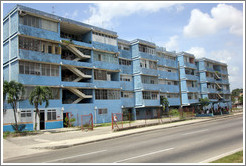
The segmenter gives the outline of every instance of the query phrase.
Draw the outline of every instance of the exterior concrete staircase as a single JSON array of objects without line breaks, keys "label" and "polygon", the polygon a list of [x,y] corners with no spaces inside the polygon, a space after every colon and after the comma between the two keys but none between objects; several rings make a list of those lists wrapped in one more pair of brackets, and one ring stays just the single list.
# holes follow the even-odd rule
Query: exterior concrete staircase
[{"label": "exterior concrete staircase", "polygon": [[78,76],[79,77],[74,80],[73,81],[73,82],[77,82],[84,78],[92,78],[92,76],[91,75],[87,75],[85,74],[75,67],[71,66],[67,66],[65,67],[74,73],[74,74]]},{"label": "exterior concrete staircase", "polygon": [[83,53],[78,49],[72,45],[64,42],[61,44],[66,45],[64,46],[79,58],[74,59],[77,61],[81,59],[87,59],[92,57],[90,55],[86,55]]},{"label": "exterior concrete staircase", "polygon": [[67,89],[79,97],[79,98],[72,103],[72,104],[76,104],[82,100],[86,98],[92,98],[92,95],[87,95],[82,92],[76,88],[67,88]]}]

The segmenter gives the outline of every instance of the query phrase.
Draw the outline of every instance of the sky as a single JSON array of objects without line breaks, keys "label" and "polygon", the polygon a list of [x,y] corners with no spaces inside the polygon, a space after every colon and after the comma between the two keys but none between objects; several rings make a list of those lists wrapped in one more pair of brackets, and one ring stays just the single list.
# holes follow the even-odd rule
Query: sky
[{"label": "sky", "polygon": [[[244,54],[243,46],[245,45],[244,41],[245,31],[244,6],[243,2],[233,3],[228,1],[213,3],[186,3],[188,2],[179,3],[171,1],[155,2],[151,1],[139,2],[114,2],[116,1],[105,2],[69,3],[62,2],[52,3],[41,3],[39,0],[34,3],[19,3],[19,4],[49,13],[64,17],[117,32],[120,39],[128,40],[141,39],[152,42],[159,46],[164,47],[169,51],[174,51],[179,52],[183,51],[194,54],[196,58],[205,57],[228,64],[229,79],[231,90],[238,88],[243,88]],[[3,17],[17,4],[7,2],[3,4]]]}]

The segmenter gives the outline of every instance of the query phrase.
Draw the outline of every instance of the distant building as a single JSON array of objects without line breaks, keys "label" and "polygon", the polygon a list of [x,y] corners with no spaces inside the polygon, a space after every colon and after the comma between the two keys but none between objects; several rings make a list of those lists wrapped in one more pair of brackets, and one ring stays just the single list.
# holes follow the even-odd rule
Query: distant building
[{"label": "distant building", "polygon": [[[81,125],[80,115],[93,114],[94,119],[94,123],[105,123],[111,121],[111,113],[122,113],[126,115],[131,112],[133,119],[153,118],[157,116],[158,111],[161,107],[160,100],[160,96],[164,96],[168,99],[170,107],[190,107],[199,102],[199,98],[203,98],[207,97],[212,101],[217,101],[217,105],[224,107],[228,104],[230,105],[230,93],[227,68],[226,64],[204,58],[196,60],[194,55],[184,52],[179,53],[166,51],[166,49],[155,45],[154,43],[138,39],[131,41],[119,39],[117,33],[112,31],[93,26],[19,5],[17,5],[3,20],[3,76],[5,81],[16,80],[24,85],[26,92],[18,106],[18,122],[26,125],[26,130],[33,130],[34,126],[34,107],[28,103],[28,98],[30,93],[36,85],[52,87],[53,97],[48,108],[40,105],[41,115],[41,120],[38,124],[38,129],[45,129],[62,128],[64,118],[66,114],[76,119],[75,125]],[[5,103],[7,109],[4,113],[4,131],[12,131],[11,125],[14,121],[12,108]]]}]

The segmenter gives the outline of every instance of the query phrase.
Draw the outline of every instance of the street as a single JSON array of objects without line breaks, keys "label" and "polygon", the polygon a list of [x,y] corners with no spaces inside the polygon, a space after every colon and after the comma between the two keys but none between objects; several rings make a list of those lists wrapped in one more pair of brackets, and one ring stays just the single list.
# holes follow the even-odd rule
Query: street
[{"label": "street", "polygon": [[18,158],[4,161],[4,163],[198,163],[206,161],[212,158],[228,152],[230,152],[243,147],[243,117],[235,117],[231,118],[227,118],[214,121],[210,121],[188,125],[150,131],[133,135],[91,143],[42,153],[19,157]]}]

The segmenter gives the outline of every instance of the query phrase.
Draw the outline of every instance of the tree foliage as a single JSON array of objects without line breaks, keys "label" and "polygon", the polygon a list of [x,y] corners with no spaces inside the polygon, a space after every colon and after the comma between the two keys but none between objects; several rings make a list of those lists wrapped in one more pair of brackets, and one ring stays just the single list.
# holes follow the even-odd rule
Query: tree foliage
[{"label": "tree foliage", "polygon": [[45,107],[48,107],[49,105],[49,99],[53,98],[52,97],[51,89],[49,87],[43,86],[36,86],[31,93],[29,97],[29,102],[30,104],[35,106],[36,111],[35,116],[35,130],[37,130],[37,115],[39,119],[40,122],[40,112],[38,108],[40,104],[41,106],[44,102],[45,103]]},{"label": "tree foliage", "polygon": [[204,106],[208,106],[210,104],[210,100],[206,97],[207,98],[200,98],[199,101],[201,109],[203,109]]},{"label": "tree foliage", "polygon": [[11,106],[13,109],[14,113],[15,125],[15,129],[18,133],[19,130],[18,127],[17,116],[16,118],[17,108],[17,104],[20,100],[22,95],[24,94],[24,86],[22,84],[15,81],[9,81],[11,82],[4,81],[3,88],[3,93],[4,100],[5,102],[7,96],[7,101]]},{"label": "tree foliage", "polygon": [[166,108],[168,108],[169,104],[168,99],[166,97],[162,96],[160,98],[160,103],[162,106],[162,112],[165,112]]}]

